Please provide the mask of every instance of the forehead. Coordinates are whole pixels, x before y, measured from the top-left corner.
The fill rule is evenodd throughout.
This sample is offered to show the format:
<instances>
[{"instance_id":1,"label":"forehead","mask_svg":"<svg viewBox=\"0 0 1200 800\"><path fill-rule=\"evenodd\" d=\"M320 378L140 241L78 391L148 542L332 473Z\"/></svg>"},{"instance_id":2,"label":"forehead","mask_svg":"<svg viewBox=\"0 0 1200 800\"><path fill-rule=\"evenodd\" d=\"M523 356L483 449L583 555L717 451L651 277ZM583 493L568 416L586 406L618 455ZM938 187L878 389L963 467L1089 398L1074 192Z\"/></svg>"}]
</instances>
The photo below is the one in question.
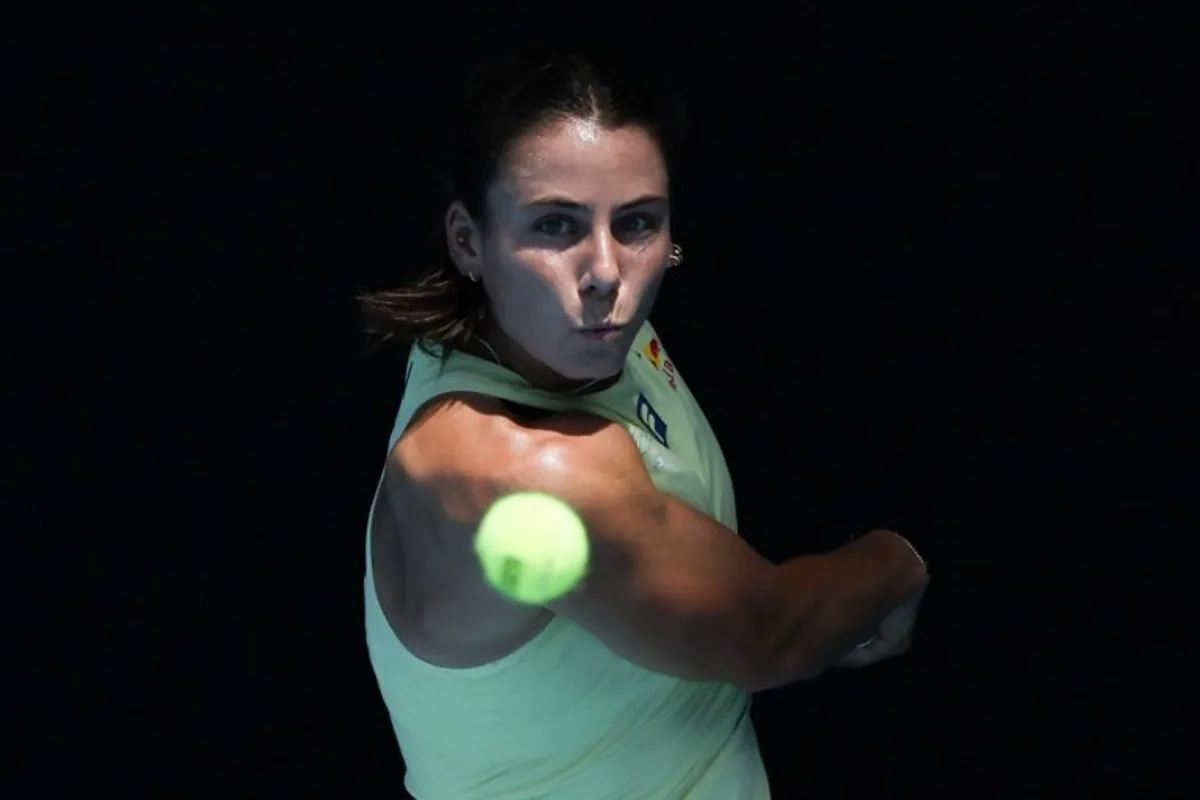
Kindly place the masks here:
<instances>
[{"instance_id":1,"label":"forehead","mask_svg":"<svg viewBox=\"0 0 1200 800\"><path fill-rule=\"evenodd\" d=\"M666 167L658 143L644 128L631 126L612 130L589 120L559 120L533 130L514 143L497 183L508 198L525 203L541 195L565 195L578 202L590 204L620 203L630 198L650 194L665 194L667 187Z\"/></svg>"}]
</instances>

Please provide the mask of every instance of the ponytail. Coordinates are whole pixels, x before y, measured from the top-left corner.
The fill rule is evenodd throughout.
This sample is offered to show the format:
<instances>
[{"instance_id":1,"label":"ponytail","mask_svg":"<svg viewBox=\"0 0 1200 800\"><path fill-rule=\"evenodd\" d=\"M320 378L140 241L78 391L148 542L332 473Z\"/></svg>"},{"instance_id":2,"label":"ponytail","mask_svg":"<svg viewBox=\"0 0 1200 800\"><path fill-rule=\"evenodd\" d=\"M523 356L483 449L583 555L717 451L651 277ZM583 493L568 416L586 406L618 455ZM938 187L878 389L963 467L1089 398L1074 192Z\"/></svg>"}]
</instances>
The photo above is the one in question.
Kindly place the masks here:
<instances>
[{"instance_id":1,"label":"ponytail","mask_svg":"<svg viewBox=\"0 0 1200 800\"><path fill-rule=\"evenodd\" d=\"M358 297L363 316L364 331L384 342L415 343L427 349L429 345L440 345L443 356L456 349L464 349L474 336L485 315L487 300L482 284L470 280L459 272L445 251L444 234L439 237L442 251L434 266L421 273L414 281L398 288L368 293Z\"/></svg>"}]
</instances>

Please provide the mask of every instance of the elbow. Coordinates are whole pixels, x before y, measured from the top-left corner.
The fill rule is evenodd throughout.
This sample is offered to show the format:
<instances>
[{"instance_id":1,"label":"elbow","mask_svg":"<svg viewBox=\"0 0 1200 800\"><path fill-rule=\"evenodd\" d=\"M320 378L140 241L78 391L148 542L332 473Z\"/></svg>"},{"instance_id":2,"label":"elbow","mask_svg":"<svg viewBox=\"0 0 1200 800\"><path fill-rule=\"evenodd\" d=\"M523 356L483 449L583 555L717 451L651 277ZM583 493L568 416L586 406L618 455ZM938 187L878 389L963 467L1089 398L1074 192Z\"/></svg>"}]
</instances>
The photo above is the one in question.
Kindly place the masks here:
<instances>
[{"instance_id":1,"label":"elbow","mask_svg":"<svg viewBox=\"0 0 1200 800\"><path fill-rule=\"evenodd\" d=\"M760 639L756 641L744 641L739 657L733 665L725 679L748 693L755 693L781 687L790 683L816 676L813 667L798 649L784 649Z\"/></svg>"},{"instance_id":2,"label":"elbow","mask_svg":"<svg viewBox=\"0 0 1200 800\"><path fill-rule=\"evenodd\" d=\"M782 622L776 619L768 632L760 630L753 647L753 658L748 659L749 667L738 684L748 691L755 692L777 688L796 682L816 679L833 665L827 654L828 648L822 646L810 621L812 608L806 607Z\"/></svg>"},{"instance_id":3,"label":"elbow","mask_svg":"<svg viewBox=\"0 0 1200 800\"><path fill-rule=\"evenodd\" d=\"M824 660L808 659L799 661L794 666L792 676L792 681L804 681L816 679L825 673L832 665Z\"/></svg>"},{"instance_id":4,"label":"elbow","mask_svg":"<svg viewBox=\"0 0 1200 800\"><path fill-rule=\"evenodd\" d=\"M821 660L807 657L803 651L794 651L789 654L776 654L764 659L738 677L734 683L747 692L754 693L782 687L797 682L812 680L818 677L828 670L831 665Z\"/></svg>"}]
</instances>

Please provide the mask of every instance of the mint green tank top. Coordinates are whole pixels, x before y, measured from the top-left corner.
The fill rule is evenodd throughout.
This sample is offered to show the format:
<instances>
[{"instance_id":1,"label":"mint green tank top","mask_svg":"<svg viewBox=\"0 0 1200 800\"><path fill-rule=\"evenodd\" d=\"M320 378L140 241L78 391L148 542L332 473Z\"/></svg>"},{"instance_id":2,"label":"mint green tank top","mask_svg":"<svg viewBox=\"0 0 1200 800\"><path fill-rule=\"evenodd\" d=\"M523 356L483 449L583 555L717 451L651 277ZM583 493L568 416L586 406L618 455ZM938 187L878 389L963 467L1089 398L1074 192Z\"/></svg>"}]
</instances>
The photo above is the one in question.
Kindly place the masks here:
<instances>
[{"instance_id":1,"label":"mint green tank top","mask_svg":"<svg viewBox=\"0 0 1200 800\"><path fill-rule=\"evenodd\" d=\"M365 590L366 636L371 663L407 768L405 787L419 800L767 800L770 791L749 715L750 695L732 684L689 682L649 671L619 657L586 630L557 617L524 646L495 662L469 669L442 669L416 658L401 644L385 619L373 585L368 538ZM438 395L467 391L546 410L587 412L623 425L636 443L657 486L736 531L734 495L726 463L712 429L648 322L640 331L619 382L598 393L571 398L538 391L501 366L466 354L454 353L443 371L437 359L414 347L409 360L406 387L388 446L389 454L419 408Z\"/></svg>"}]
</instances>

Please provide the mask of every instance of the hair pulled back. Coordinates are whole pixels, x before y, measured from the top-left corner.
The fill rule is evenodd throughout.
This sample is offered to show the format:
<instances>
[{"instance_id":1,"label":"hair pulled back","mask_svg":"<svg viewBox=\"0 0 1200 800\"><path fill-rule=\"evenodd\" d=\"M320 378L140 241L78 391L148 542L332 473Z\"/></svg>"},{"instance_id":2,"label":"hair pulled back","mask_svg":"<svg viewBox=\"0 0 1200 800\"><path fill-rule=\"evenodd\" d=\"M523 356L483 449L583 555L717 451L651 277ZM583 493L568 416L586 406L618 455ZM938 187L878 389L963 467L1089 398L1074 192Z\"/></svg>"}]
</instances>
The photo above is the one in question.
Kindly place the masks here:
<instances>
[{"instance_id":1,"label":"hair pulled back","mask_svg":"<svg viewBox=\"0 0 1200 800\"><path fill-rule=\"evenodd\" d=\"M486 197L516 139L553 119L585 119L611 129L634 125L644 128L658 142L670 175L677 143L683 135L684 119L679 103L652 74L605 55L547 49L538 49L478 65L469 75L455 124L448 203L459 200L484 232L488 224ZM431 264L412 281L397 288L366 294L360 297L366 331L387 341L415 342L424 347L439 345L443 355L466 346L486 316L488 300L482 284L462 276L451 259L444 230L440 224L431 241Z\"/></svg>"}]
</instances>

